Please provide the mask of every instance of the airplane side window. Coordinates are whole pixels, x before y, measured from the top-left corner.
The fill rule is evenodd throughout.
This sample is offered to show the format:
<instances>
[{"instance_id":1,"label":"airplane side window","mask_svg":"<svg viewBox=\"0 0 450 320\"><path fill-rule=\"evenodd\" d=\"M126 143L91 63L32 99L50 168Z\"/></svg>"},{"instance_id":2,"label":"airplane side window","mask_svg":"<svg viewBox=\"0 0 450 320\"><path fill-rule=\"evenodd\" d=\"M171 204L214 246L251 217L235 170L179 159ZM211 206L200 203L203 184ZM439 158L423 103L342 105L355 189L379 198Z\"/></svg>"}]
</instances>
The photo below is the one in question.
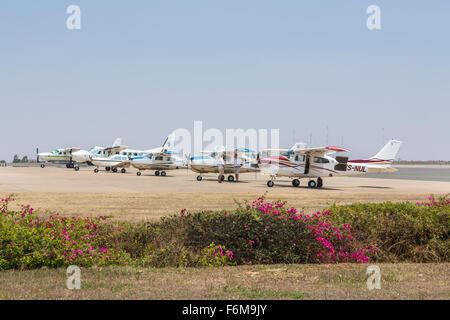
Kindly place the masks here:
<instances>
[{"instance_id":1,"label":"airplane side window","mask_svg":"<svg viewBox=\"0 0 450 320\"><path fill-rule=\"evenodd\" d=\"M157 156L159 157L155 157L155 160L163 160L163 157L161 156Z\"/></svg>"},{"instance_id":2,"label":"airplane side window","mask_svg":"<svg viewBox=\"0 0 450 320\"><path fill-rule=\"evenodd\" d=\"M319 157L314 157L314 163L329 163L329 160L325 158Z\"/></svg>"}]
</instances>

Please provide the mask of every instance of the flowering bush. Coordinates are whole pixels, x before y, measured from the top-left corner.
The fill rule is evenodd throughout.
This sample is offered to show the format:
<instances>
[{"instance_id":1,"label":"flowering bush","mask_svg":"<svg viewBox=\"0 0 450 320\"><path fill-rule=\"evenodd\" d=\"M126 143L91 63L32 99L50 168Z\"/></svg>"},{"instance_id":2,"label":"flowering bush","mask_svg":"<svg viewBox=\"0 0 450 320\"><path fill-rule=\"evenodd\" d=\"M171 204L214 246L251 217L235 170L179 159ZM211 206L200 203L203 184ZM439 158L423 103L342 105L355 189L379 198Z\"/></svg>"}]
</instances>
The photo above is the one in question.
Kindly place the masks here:
<instances>
[{"instance_id":1,"label":"flowering bush","mask_svg":"<svg viewBox=\"0 0 450 320\"><path fill-rule=\"evenodd\" d=\"M443 196L439 198L436 200L434 195L432 195L428 197L428 202L422 201L424 202L418 202L415 204L420 205L430 206L441 207L449 207L450 205L450 199L448 199L448 195Z\"/></svg>"},{"instance_id":2,"label":"flowering bush","mask_svg":"<svg viewBox=\"0 0 450 320\"><path fill-rule=\"evenodd\" d=\"M198 264L201 266L214 267L224 266L229 265L234 265L233 258L233 252L226 250L224 246L220 245L216 245L212 243L207 247L201 250L201 257Z\"/></svg>"},{"instance_id":3,"label":"flowering bush","mask_svg":"<svg viewBox=\"0 0 450 320\"><path fill-rule=\"evenodd\" d=\"M39 217L30 206L22 206L20 210L12 211L8 206L14 197L0 199L0 269L38 268L42 266L57 267L75 264L80 266L132 264L155 267L217 266L239 264L301 263L382 262L448 262L450 255L450 205L446 198L435 200L432 196L427 204L397 203L358 203L347 205L333 205L330 209L307 215L282 201L268 201L263 197L232 210L208 211L189 213L185 208L179 214L163 218L159 221L142 223L113 222L105 217L83 218L69 218L55 214L46 218Z\"/></svg>"},{"instance_id":4,"label":"flowering bush","mask_svg":"<svg viewBox=\"0 0 450 320\"><path fill-rule=\"evenodd\" d=\"M364 242L367 246L377 248L370 254L375 261L388 262L448 262L450 257L450 205L443 205L438 201L430 200L430 205L419 205L407 202L401 203L386 202L382 203L357 203L346 205L332 206L331 211L334 218L339 224L347 223L351 225L353 232L359 240Z\"/></svg>"},{"instance_id":5,"label":"flowering bush","mask_svg":"<svg viewBox=\"0 0 450 320\"><path fill-rule=\"evenodd\" d=\"M13 201L13 197L9 197L0 201L0 269L20 268L34 268L43 266L56 267L74 264L81 266L116 264L124 264L128 259L128 255L123 252L118 252L99 245L96 238L99 227L106 219L105 217L87 218L83 219L74 217L68 218L56 214L44 219L37 216L29 205L23 206L21 210L17 212L8 210L8 204Z\"/></svg>"}]
</instances>

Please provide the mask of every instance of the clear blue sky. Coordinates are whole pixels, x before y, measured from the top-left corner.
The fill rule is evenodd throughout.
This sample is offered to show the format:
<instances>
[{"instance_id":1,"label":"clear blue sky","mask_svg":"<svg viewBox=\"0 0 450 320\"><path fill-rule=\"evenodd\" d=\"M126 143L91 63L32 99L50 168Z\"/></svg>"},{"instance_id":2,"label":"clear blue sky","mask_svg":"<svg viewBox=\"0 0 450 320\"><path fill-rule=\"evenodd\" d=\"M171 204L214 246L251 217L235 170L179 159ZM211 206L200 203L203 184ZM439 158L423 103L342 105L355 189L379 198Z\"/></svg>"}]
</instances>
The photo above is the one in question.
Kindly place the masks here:
<instances>
[{"instance_id":1,"label":"clear blue sky","mask_svg":"<svg viewBox=\"0 0 450 320\"><path fill-rule=\"evenodd\" d=\"M327 125L330 145L341 145L342 138L354 157L374 155L382 143L382 127L386 141L392 137L405 141L399 155L403 159L450 159L450 40L450 1L377 1L219 0L105 1L98 0L46 1L2 0L0 4L0 159L11 160L14 154L33 156L37 145L42 151L69 146L88 148L95 145L109 145L117 137L122 137L124 144L137 148L149 148L160 144L168 133L177 128L193 129L193 120L203 120L204 128L280 128L281 146L291 146L294 140L308 142L311 132L314 145L325 145ZM80 5L82 12L81 30L70 31L66 27L66 7L72 4ZM371 31L366 28L366 9L371 3L381 6L381 31Z\"/></svg>"}]
</instances>

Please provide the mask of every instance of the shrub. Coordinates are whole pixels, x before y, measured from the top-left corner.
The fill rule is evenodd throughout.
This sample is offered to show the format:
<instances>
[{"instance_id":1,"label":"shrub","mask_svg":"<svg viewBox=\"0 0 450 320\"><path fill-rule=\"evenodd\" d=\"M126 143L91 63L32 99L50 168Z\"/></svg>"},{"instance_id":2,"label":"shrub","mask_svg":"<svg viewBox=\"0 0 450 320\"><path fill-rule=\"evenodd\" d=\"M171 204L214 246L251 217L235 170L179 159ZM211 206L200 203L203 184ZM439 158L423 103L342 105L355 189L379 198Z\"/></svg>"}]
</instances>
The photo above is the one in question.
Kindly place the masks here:
<instances>
[{"instance_id":1,"label":"shrub","mask_svg":"<svg viewBox=\"0 0 450 320\"><path fill-rule=\"evenodd\" d=\"M198 265L202 266L211 267L217 267L221 266L234 265L233 258L233 252L226 250L224 246L220 245L216 245L212 242L208 247L204 248L201 253L201 257L199 260Z\"/></svg>"},{"instance_id":2,"label":"shrub","mask_svg":"<svg viewBox=\"0 0 450 320\"><path fill-rule=\"evenodd\" d=\"M14 199L10 197L0 201L0 269L25 269L45 266L52 267L57 267L75 264L82 266L121 264L128 262L129 256L125 251L117 251L98 245L96 237L99 228L106 218L102 217L80 219L63 217L57 214L44 219L37 216L29 206L23 206L20 212L8 211L8 203Z\"/></svg>"},{"instance_id":3,"label":"shrub","mask_svg":"<svg viewBox=\"0 0 450 320\"><path fill-rule=\"evenodd\" d=\"M118 264L133 264L145 267L160 267L219 266L240 264L368 262L372 260L382 262L449 262L449 228L450 202L446 197L436 200L432 196L427 203L358 203L347 205L333 205L331 209L306 215L280 201L266 201L263 196L250 203L239 204L237 209L228 212L223 210L191 213L184 209L178 214L150 223L139 223L115 222L102 216L91 218L67 218L56 214L46 218L39 218L30 206L24 206L17 212L9 211L8 204L15 199L9 197L0 201L0 269L14 269L67 266L73 264L84 266Z\"/></svg>"},{"instance_id":4,"label":"shrub","mask_svg":"<svg viewBox=\"0 0 450 320\"><path fill-rule=\"evenodd\" d=\"M446 198L436 201L430 198L430 204L395 203L388 202L380 203L357 203L346 205L335 205L330 208L335 218L340 224L347 223L352 225L354 233L358 235L358 239L377 249L373 253L374 260L381 262L448 262L450 253L450 242L449 237L450 223L450 204Z\"/></svg>"}]
</instances>

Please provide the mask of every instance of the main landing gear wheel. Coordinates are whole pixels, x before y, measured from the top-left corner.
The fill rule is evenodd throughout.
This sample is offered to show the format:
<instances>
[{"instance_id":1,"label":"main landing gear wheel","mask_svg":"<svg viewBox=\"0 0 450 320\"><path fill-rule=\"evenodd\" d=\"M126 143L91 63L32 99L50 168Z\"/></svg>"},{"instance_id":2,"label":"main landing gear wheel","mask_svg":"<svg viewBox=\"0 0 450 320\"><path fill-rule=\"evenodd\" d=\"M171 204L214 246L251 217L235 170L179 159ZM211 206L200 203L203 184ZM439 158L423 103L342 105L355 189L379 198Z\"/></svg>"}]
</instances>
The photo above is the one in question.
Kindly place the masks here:
<instances>
[{"instance_id":1,"label":"main landing gear wheel","mask_svg":"<svg viewBox=\"0 0 450 320\"><path fill-rule=\"evenodd\" d=\"M294 187L298 187L300 184L300 183L299 179L294 179L292 180L292 184Z\"/></svg>"},{"instance_id":2,"label":"main landing gear wheel","mask_svg":"<svg viewBox=\"0 0 450 320\"><path fill-rule=\"evenodd\" d=\"M323 180L319 177L318 176L317 183L317 188L322 188L323 184Z\"/></svg>"},{"instance_id":3,"label":"main landing gear wheel","mask_svg":"<svg viewBox=\"0 0 450 320\"><path fill-rule=\"evenodd\" d=\"M229 182L233 182L235 180L233 175L229 175L227 179Z\"/></svg>"},{"instance_id":4,"label":"main landing gear wheel","mask_svg":"<svg viewBox=\"0 0 450 320\"><path fill-rule=\"evenodd\" d=\"M197 181L202 181L202 177L203 176L199 175L196 177Z\"/></svg>"},{"instance_id":5,"label":"main landing gear wheel","mask_svg":"<svg viewBox=\"0 0 450 320\"><path fill-rule=\"evenodd\" d=\"M98 173L99 171L98 167L97 169L96 167L94 170L94 173Z\"/></svg>"},{"instance_id":6,"label":"main landing gear wheel","mask_svg":"<svg viewBox=\"0 0 450 320\"><path fill-rule=\"evenodd\" d=\"M118 169L116 168L111 168L111 171L115 173L117 173Z\"/></svg>"},{"instance_id":7,"label":"main landing gear wheel","mask_svg":"<svg viewBox=\"0 0 450 320\"><path fill-rule=\"evenodd\" d=\"M109 167L105 167L106 172L107 171L110 171L112 169Z\"/></svg>"},{"instance_id":8,"label":"main landing gear wheel","mask_svg":"<svg viewBox=\"0 0 450 320\"><path fill-rule=\"evenodd\" d=\"M41 164L41 168L45 168L45 164Z\"/></svg>"},{"instance_id":9,"label":"main landing gear wheel","mask_svg":"<svg viewBox=\"0 0 450 320\"><path fill-rule=\"evenodd\" d=\"M141 176L141 172L139 171L135 174L137 174L137 176Z\"/></svg>"},{"instance_id":10,"label":"main landing gear wheel","mask_svg":"<svg viewBox=\"0 0 450 320\"><path fill-rule=\"evenodd\" d=\"M310 180L308 183L308 187L311 188L315 188L316 186L316 182L314 180Z\"/></svg>"},{"instance_id":11,"label":"main landing gear wheel","mask_svg":"<svg viewBox=\"0 0 450 320\"><path fill-rule=\"evenodd\" d=\"M224 181L225 180L225 176L223 174L220 179L222 180L220 181Z\"/></svg>"},{"instance_id":12,"label":"main landing gear wheel","mask_svg":"<svg viewBox=\"0 0 450 320\"><path fill-rule=\"evenodd\" d=\"M155 171L154 175L155 173L155 176L159 176L160 172L159 171Z\"/></svg>"},{"instance_id":13,"label":"main landing gear wheel","mask_svg":"<svg viewBox=\"0 0 450 320\"><path fill-rule=\"evenodd\" d=\"M126 169L124 168L122 168L121 171L121 173L126 173Z\"/></svg>"},{"instance_id":14,"label":"main landing gear wheel","mask_svg":"<svg viewBox=\"0 0 450 320\"><path fill-rule=\"evenodd\" d=\"M79 166L75 166L74 169L75 171L79 171L80 167L79 169Z\"/></svg>"},{"instance_id":15,"label":"main landing gear wheel","mask_svg":"<svg viewBox=\"0 0 450 320\"><path fill-rule=\"evenodd\" d=\"M269 187L273 187L274 186L274 182L271 180L270 179L267 183L268 188Z\"/></svg>"},{"instance_id":16,"label":"main landing gear wheel","mask_svg":"<svg viewBox=\"0 0 450 320\"><path fill-rule=\"evenodd\" d=\"M161 171L160 174L162 176L166 176L166 172L165 171Z\"/></svg>"}]
</instances>

